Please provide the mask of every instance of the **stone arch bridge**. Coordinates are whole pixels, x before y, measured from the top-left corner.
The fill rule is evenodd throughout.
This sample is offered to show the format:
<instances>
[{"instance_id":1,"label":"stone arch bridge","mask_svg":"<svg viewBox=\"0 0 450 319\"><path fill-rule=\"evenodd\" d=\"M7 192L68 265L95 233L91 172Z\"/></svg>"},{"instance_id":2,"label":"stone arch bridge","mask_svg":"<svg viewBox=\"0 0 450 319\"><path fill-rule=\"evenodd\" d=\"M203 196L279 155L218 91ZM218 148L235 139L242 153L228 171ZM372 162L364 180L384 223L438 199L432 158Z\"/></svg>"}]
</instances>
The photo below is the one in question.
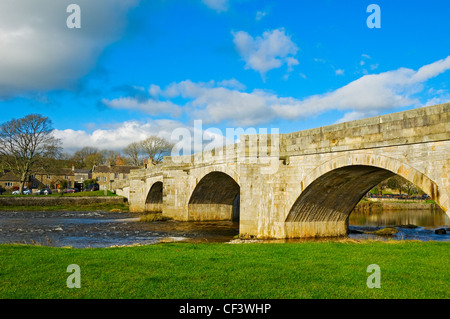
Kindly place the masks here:
<instances>
[{"instance_id":1,"label":"stone arch bridge","mask_svg":"<svg viewBox=\"0 0 450 319\"><path fill-rule=\"evenodd\" d=\"M272 135L241 135L241 142L189 156L165 157L163 164L146 169L133 170L130 175L128 184L116 191L128 198L131 212L154 211L178 220L187 221L226 220L239 219L240 235L262 238L290 238L336 236L347 235L349 213L368 191L386 178L397 174L414 183L430 196L449 215L450 203L450 103L443 104L286 134Z\"/></svg>"}]
</instances>

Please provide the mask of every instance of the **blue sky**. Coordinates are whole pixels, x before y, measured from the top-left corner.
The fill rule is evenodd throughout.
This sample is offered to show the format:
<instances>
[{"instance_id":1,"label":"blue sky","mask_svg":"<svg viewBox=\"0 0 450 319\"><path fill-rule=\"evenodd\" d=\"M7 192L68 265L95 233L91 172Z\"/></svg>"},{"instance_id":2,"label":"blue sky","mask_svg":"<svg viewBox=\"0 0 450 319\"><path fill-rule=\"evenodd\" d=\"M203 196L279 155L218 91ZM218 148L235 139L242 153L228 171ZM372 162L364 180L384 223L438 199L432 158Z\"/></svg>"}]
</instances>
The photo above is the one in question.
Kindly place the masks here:
<instances>
[{"instance_id":1,"label":"blue sky","mask_svg":"<svg viewBox=\"0 0 450 319\"><path fill-rule=\"evenodd\" d=\"M194 120L201 120L203 129L216 128L216 135L225 134L226 128L278 128L281 133L285 133L450 101L450 26L448 22L450 3L446 0L413 1L359 0L276 1L228 0L69 0L25 0L21 1L4 0L0 5L0 123L32 113L38 113L50 117L67 153L86 146L119 150L131 142L141 140L150 135L160 135L169 139L176 128L185 127L192 131ZM81 29L68 29L66 7L73 2L81 7ZM371 13L366 10L371 3L380 7L381 28L369 28L366 22Z\"/></svg>"}]
</instances>

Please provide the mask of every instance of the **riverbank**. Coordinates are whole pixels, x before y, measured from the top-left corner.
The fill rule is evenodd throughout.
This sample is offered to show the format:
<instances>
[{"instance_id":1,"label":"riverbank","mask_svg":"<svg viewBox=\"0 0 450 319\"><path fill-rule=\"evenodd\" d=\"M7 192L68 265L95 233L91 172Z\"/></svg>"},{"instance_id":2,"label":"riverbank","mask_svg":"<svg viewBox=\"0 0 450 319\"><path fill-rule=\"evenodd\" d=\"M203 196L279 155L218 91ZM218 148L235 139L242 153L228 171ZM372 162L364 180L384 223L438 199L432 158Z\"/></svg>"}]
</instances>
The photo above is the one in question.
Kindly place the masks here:
<instances>
[{"instance_id":1,"label":"riverbank","mask_svg":"<svg viewBox=\"0 0 450 319\"><path fill-rule=\"evenodd\" d=\"M253 298L257 299L350 298L421 298L448 299L450 295L447 284L450 279L450 270L448 262L450 255L449 244L436 242L382 242L370 241L360 242L342 241L272 244L206 244L170 243L131 247L78 249L17 245L0 245L0 268L2 272L0 278L0 298L37 299L45 298L132 299L166 299ZM70 274L66 272L67 265L75 264L80 267L81 289L68 289L65 282ZM381 288L367 288L367 278L372 274L367 272L367 267L373 264L379 265Z\"/></svg>"},{"instance_id":2,"label":"riverbank","mask_svg":"<svg viewBox=\"0 0 450 319\"><path fill-rule=\"evenodd\" d=\"M95 192L87 192L68 194L34 195L6 195L0 196L0 211L108 211L113 210L128 211L128 206L127 199L109 192L105 193L102 191L97 191Z\"/></svg>"},{"instance_id":3,"label":"riverbank","mask_svg":"<svg viewBox=\"0 0 450 319\"><path fill-rule=\"evenodd\" d=\"M420 210L427 210L439 212L444 212L434 201L430 200L415 200L417 201L409 200L397 200L393 199L387 200L381 200L363 199L357 204L352 213L374 213L386 211L397 211Z\"/></svg>"}]
</instances>

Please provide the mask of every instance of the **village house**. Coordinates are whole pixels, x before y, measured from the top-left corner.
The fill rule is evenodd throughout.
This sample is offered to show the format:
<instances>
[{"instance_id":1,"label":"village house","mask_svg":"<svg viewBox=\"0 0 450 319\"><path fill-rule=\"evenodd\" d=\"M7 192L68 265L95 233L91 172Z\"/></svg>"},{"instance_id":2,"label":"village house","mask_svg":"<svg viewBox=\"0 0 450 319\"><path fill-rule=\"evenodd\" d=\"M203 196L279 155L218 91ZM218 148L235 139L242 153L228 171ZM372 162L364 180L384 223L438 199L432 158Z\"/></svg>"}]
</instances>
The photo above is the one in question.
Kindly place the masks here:
<instances>
[{"instance_id":1,"label":"village house","mask_svg":"<svg viewBox=\"0 0 450 319\"><path fill-rule=\"evenodd\" d=\"M14 174L11 172L6 172L1 175L0 176L0 188L8 190L12 189L16 187L18 188L20 185L20 181L18 177Z\"/></svg>"},{"instance_id":2,"label":"village house","mask_svg":"<svg viewBox=\"0 0 450 319\"><path fill-rule=\"evenodd\" d=\"M69 168L53 168L55 169L43 170L38 172L30 176L30 188L36 189L45 188L49 188L57 190L67 188L73 188L75 184L74 173L73 169Z\"/></svg>"},{"instance_id":3,"label":"village house","mask_svg":"<svg viewBox=\"0 0 450 319\"><path fill-rule=\"evenodd\" d=\"M83 182L92 178L91 170L87 169L75 169L72 164L72 168L55 168L46 170L42 170L30 175L28 180L25 186L31 189L51 188L57 190L76 187L80 189ZM19 179L14 173L7 171L0 176L0 187L7 190L20 187L20 183Z\"/></svg>"},{"instance_id":4,"label":"village house","mask_svg":"<svg viewBox=\"0 0 450 319\"><path fill-rule=\"evenodd\" d=\"M84 181L92 179L92 170L88 169L77 169L73 167L72 168L73 172L74 170L74 175L75 187L81 190L84 187L82 186Z\"/></svg>"},{"instance_id":5,"label":"village house","mask_svg":"<svg viewBox=\"0 0 450 319\"><path fill-rule=\"evenodd\" d=\"M139 166L119 165L105 165L101 166L94 166L92 170L92 179L95 179L98 184L101 190L106 189L111 190L114 182L122 181L127 179L131 170L140 168Z\"/></svg>"},{"instance_id":6,"label":"village house","mask_svg":"<svg viewBox=\"0 0 450 319\"><path fill-rule=\"evenodd\" d=\"M24 186L30 189L35 189L46 188L57 189L68 188L73 187L74 183L74 172L69 168L59 168L46 171L41 171L34 174L30 175L27 181ZM15 174L10 171L3 174L0 178L0 186L7 190L21 187L20 186L20 179Z\"/></svg>"}]
</instances>

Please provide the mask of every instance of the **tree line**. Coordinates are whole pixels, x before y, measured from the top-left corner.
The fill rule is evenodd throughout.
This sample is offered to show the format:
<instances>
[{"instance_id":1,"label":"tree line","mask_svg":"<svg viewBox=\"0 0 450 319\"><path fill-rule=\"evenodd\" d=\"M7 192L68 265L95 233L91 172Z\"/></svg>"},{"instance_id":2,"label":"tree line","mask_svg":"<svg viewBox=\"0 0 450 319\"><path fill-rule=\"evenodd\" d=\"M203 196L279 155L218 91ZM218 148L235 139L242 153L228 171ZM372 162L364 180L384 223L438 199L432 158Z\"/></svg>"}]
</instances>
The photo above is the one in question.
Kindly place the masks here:
<instances>
[{"instance_id":1,"label":"tree line","mask_svg":"<svg viewBox=\"0 0 450 319\"><path fill-rule=\"evenodd\" d=\"M31 114L24 117L5 122L0 125L0 172L7 170L11 172L20 179L20 191L22 191L30 176L40 171L46 171L58 168L69 167L73 165L77 168L91 169L95 165L123 165L142 166L145 161L154 164L162 162L163 156L169 155L174 145L163 138L156 136L151 136L141 141L133 142L121 151L101 149L94 147L84 147L72 155L63 152L61 141L53 136L52 120L39 114Z\"/></svg>"},{"instance_id":2,"label":"tree line","mask_svg":"<svg viewBox=\"0 0 450 319\"><path fill-rule=\"evenodd\" d=\"M389 193L393 191L396 191L402 194L413 195L421 195L425 193L418 187L404 178L398 175L395 175L383 181L373 188L370 192L377 195L381 195L385 193Z\"/></svg>"}]
</instances>

